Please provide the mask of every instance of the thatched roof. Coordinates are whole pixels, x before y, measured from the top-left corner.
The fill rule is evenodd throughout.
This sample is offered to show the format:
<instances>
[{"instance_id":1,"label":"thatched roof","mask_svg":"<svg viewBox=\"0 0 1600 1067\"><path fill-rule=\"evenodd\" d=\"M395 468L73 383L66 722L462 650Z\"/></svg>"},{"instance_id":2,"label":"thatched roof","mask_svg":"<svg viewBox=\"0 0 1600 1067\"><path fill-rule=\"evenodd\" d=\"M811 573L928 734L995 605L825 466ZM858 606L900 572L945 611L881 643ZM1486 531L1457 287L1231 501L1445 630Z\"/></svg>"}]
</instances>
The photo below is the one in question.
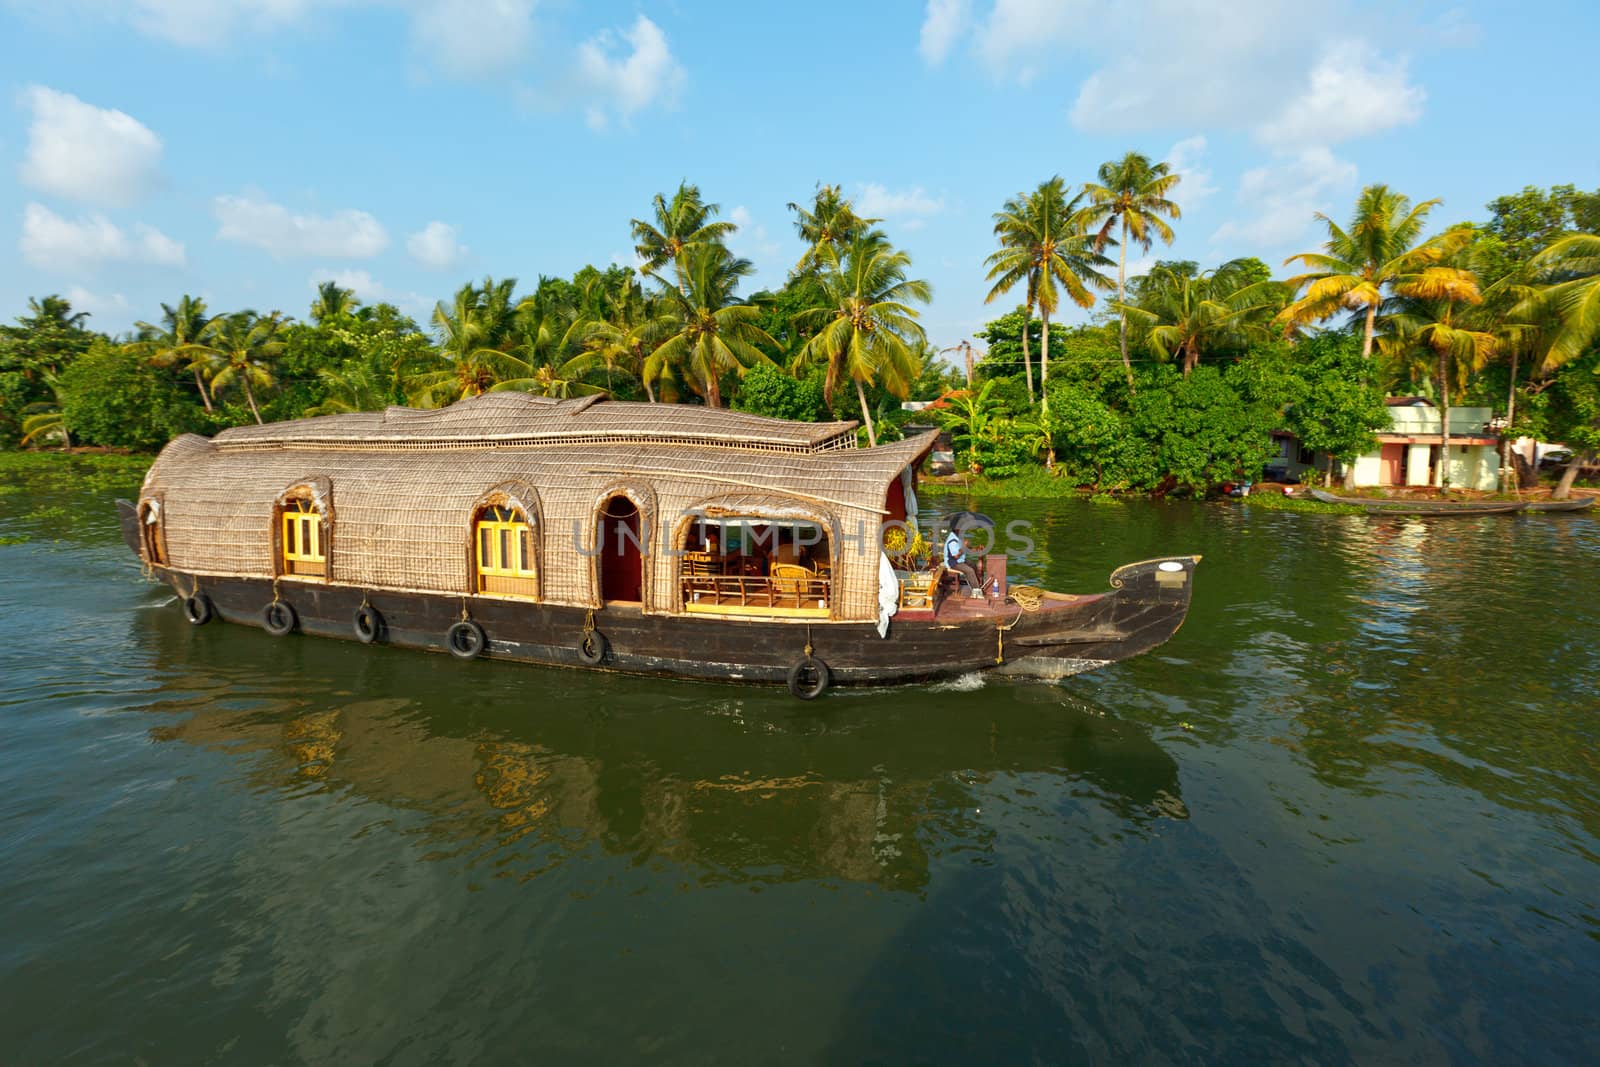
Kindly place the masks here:
<instances>
[{"instance_id":1,"label":"thatched roof","mask_svg":"<svg viewBox=\"0 0 1600 1067\"><path fill-rule=\"evenodd\" d=\"M439 409L390 408L385 411L341 414L221 431L214 440L223 449L290 446L308 444L371 448L497 447L595 441L677 443L805 454L855 446L855 422L801 423L726 410L684 405L608 401L601 397L560 400L516 392L485 393Z\"/></svg>"}]
</instances>

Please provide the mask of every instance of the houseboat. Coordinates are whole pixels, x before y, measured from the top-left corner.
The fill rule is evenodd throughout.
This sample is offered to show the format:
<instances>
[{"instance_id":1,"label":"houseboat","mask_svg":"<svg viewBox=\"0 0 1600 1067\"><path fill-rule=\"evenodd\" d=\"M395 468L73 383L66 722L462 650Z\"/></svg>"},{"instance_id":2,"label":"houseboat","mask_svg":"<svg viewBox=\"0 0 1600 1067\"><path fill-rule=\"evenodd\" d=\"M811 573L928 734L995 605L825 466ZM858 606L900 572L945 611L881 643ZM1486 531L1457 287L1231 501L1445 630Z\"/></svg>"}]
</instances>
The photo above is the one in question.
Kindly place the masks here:
<instances>
[{"instance_id":1,"label":"houseboat","mask_svg":"<svg viewBox=\"0 0 1600 1067\"><path fill-rule=\"evenodd\" d=\"M806 424L700 407L619 402L596 397L560 400L509 392L485 394L441 409L339 414L175 439L157 457L135 502L119 501L124 539L155 577L173 587L196 626L215 619L252 624L278 636L300 633L550 665L782 685L806 699L832 685L917 682L990 669L1046 677L1068 676L1147 651L1170 639L1187 614L1197 556L1178 556L1120 566L1104 592L1074 595L1006 587L1004 554L988 554L980 590L963 588L933 560L921 573L896 572L884 550L885 530L915 527L917 470L935 435L860 450L853 422Z\"/></svg>"}]
</instances>

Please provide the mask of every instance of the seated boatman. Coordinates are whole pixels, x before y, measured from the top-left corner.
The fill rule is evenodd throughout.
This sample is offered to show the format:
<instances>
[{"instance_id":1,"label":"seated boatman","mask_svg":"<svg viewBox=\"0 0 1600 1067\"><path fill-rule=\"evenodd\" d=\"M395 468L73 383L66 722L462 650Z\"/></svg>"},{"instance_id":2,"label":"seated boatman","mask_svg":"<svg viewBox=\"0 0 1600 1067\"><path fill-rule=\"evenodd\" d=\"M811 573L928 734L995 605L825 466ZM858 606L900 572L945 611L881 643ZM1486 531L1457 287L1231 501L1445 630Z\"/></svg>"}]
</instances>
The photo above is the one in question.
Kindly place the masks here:
<instances>
[{"instance_id":1,"label":"seated boatman","mask_svg":"<svg viewBox=\"0 0 1600 1067\"><path fill-rule=\"evenodd\" d=\"M964 539L958 531L951 529L944 542L944 566L965 578L969 585L971 598L980 598L984 596L982 588L983 584L976 571L967 561Z\"/></svg>"}]
</instances>

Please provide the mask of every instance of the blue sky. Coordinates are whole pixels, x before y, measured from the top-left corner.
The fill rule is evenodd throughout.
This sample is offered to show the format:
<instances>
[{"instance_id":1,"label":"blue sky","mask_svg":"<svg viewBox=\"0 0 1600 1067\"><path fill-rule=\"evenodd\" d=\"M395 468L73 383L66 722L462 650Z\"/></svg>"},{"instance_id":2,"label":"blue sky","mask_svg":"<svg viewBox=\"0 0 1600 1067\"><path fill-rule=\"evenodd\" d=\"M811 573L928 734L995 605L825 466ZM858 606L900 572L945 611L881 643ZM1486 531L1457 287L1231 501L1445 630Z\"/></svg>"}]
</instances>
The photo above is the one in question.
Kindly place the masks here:
<instances>
[{"instance_id":1,"label":"blue sky","mask_svg":"<svg viewBox=\"0 0 1600 1067\"><path fill-rule=\"evenodd\" d=\"M1528 184L1600 186L1595 60L1600 10L1587 6L1329 2L1315 7L1277 0L1183 3L1178 0L943 0L893 4L579 3L535 0L0 0L0 242L0 319L22 313L28 295L63 293L114 332L190 291L220 310L248 307L305 315L315 280L334 278L419 317L468 278L569 274L586 263L633 262L627 221L687 177L742 227L731 243L759 266L756 286L777 285L800 252L786 203L806 199L818 181L838 182L907 249L935 292L924 318L931 341L951 346L993 316L981 263L992 247L991 216L1006 197L1055 173L1080 183L1103 161L1133 148L1172 161L1185 177L1175 196L1185 209L1175 246L1145 254L1214 262L1249 253L1276 263L1317 243L1314 210L1343 218L1361 184L1382 180L1417 198L1443 197L1438 223L1483 217L1485 201Z\"/></svg>"}]
</instances>

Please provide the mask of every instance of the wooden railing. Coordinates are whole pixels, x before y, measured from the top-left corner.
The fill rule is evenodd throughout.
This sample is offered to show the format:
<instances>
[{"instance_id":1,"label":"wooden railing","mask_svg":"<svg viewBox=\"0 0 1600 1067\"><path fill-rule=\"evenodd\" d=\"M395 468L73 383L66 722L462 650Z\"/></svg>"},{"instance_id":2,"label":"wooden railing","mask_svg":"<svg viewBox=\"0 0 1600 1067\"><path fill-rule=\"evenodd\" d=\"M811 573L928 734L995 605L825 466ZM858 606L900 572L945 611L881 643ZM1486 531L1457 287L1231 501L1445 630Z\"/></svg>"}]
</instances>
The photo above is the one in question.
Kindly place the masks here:
<instances>
[{"instance_id":1,"label":"wooden railing","mask_svg":"<svg viewBox=\"0 0 1600 1067\"><path fill-rule=\"evenodd\" d=\"M826 615L831 601L831 580L824 577L765 577L730 575L685 576L681 579L684 609L688 611L742 612L761 613L765 611Z\"/></svg>"}]
</instances>

